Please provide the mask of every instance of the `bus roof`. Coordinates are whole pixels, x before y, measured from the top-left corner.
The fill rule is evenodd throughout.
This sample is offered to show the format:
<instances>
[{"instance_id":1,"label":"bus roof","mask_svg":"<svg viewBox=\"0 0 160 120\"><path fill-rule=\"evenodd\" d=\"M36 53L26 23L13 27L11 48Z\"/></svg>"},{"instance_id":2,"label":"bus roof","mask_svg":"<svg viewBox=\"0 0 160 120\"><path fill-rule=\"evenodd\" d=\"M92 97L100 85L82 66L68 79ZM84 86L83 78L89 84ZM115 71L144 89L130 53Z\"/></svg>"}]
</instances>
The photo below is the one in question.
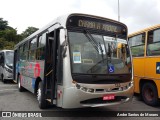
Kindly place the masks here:
<instances>
[{"instance_id":1,"label":"bus roof","mask_svg":"<svg viewBox=\"0 0 160 120\"><path fill-rule=\"evenodd\" d=\"M155 25L144 29L143 29L130 34L129 35L128 37L130 37L143 33L147 31L153 30L159 28L160 28L160 24Z\"/></svg>"},{"instance_id":2,"label":"bus roof","mask_svg":"<svg viewBox=\"0 0 160 120\"><path fill-rule=\"evenodd\" d=\"M4 49L5 50L0 50L0 52L12 51L14 50L10 50Z\"/></svg>"},{"instance_id":3,"label":"bus roof","mask_svg":"<svg viewBox=\"0 0 160 120\"><path fill-rule=\"evenodd\" d=\"M86 16L90 17L104 20L111 21L115 23L118 23L126 27L126 28L128 27L124 24L118 21L110 19L103 17L93 15L78 13L72 13L68 14L61 16L58 17L48 24L42 28L38 30L23 40L17 44L15 46L16 49L17 47L30 39L35 37L40 34L44 32L51 27L55 25L59 25L57 26L60 27L66 28L66 22L68 18L69 17L73 15Z\"/></svg>"}]
</instances>

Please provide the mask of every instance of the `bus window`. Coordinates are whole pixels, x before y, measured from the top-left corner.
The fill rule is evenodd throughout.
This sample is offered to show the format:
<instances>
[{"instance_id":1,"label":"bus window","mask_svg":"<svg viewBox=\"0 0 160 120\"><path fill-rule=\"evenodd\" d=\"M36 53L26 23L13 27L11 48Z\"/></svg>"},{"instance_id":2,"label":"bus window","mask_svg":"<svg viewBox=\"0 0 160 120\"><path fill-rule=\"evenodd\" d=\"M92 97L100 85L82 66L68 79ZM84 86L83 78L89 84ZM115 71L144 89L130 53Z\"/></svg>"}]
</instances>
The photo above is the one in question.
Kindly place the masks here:
<instances>
[{"instance_id":1,"label":"bus window","mask_svg":"<svg viewBox=\"0 0 160 120\"><path fill-rule=\"evenodd\" d=\"M43 35L39 37L38 42L38 47L41 48L39 47L44 47L46 44L46 33L43 34Z\"/></svg>"},{"instance_id":2,"label":"bus window","mask_svg":"<svg viewBox=\"0 0 160 120\"><path fill-rule=\"evenodd\" d=\"M132 54L133 57L137 57L144 56L144 50L145 38L145 34L139 34L139 35L129 38L129 43L131 48Z\"/></svg>"},{"instance_id":3,"label":"bus window","mask_svg":"<svg viewBox=\"0 0 160 120\"><path fill-rule=\"evenodd\" d=\"M30 41L29 48L30 46L29 56L29 60L35 60L36 58L36 54L37 42L37 38L34 38L34 39Z\"/></svg>"},{"instance_id":4,"label":"bus window","mask_svg":"<svg viewBox=\"0 0 160 120\"><path fill-rule=\"evenodd\" d=\"M27 60L28 58L28 42L26 42L23 46L23 60Z\"/></svg>"},{"instance_id":5,"label":"bus window","mask_svg":"<svg viewBox=\"0 0 160 120\"><path fill-rule=\"evenodd\" d=\"M157 30L156 30L148 32L148 41L147 44L148 42L147 47L147 55L150 56L160 55L160 29L159 29Z\"/></svg>"},{"instance_id":6,"label":"bus window","mask_svg":"<svg viewBox=\"0 0 160 120\"><path fill-rule=\"evenodd\" d=\"M20 59L21 61L24 60L23 48L23 44L22 47L21 45L19 49Z\"/></svg>"},{"instance_id":7,"label":"bus window","mask_svg":"<svg viewBox=\"0 0 160 120\"><path fill-rule=\"evenodd\" d=\"M43 34L43 35L38 38L38 48L36 52L36 59L39 60L44 60L45 56L45 52L46 38L46 33Z\"/></svg>"}]
</instances>

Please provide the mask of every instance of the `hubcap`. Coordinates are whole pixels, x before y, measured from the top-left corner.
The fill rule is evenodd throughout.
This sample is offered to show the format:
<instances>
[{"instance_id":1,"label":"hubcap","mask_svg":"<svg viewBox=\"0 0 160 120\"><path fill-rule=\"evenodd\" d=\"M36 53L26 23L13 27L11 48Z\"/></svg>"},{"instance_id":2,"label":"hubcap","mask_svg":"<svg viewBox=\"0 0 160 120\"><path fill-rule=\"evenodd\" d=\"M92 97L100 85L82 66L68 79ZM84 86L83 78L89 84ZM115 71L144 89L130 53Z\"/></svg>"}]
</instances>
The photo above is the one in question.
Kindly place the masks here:
<instances>
[{"instance_id":1,"label":"hubcap","mask_svg":"<svg viewBox=\"0 0 160 120\"><path fill-rule=\"evenodd\" d=\"M144 95L147 100L148 101L152 101L154 97L154 94L152 90L153 89L147 88L146 89L144 92Z\"/></svg>"},{"instance_id":2,"label":"hubcap","mask_svg":"<svg viewBox=\"0 0 160 120\"><path fill-rule=\"evenodd\" d=\"M18 79L18 86L20 89L21 84L20 86L20 79Z\"/></svg>"},{"instance_id":3,"label":"hubcap","mask_svg":"<svg viewBox=\"0 0 160 120\"><path fill-rule=\"evenodd\" d=\"M39 102L40 104L41 96L41 90L42 89L38 88L37 93L37 99Z\"/></svg>"}]
</instances>

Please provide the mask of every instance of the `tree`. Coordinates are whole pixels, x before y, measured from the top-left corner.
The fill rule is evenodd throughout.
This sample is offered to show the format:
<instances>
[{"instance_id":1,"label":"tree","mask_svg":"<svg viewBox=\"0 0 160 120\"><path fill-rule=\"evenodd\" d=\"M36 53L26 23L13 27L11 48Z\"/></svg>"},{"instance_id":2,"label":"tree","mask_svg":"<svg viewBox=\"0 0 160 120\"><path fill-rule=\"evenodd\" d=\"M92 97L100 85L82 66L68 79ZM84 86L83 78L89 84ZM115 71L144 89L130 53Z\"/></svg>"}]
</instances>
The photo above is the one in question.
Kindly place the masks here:
<instances>
[{"instance_id":1,"label":"tree","mask_svg":"<svg viewBox=\"0 0 160 120\"><path fill-rule=\"evenodd\" d=\"M0 49L13 49L15 44L16 44L33 33L39 29L34 27L29 27L21 34L17 34L17 30L10 26L8 26L8 21L4 20L2 19L4 18L0 18Z\"/></svg>"},{"instance_id":2,"label":"tree","mask_svg":"<svg viewBox=\"0 0 160 120\"><path fill-rule=\"evenodd\" d=\"M33 33L39 29L34 27L33 27L29 27L21 34L23 38L25 38L32 34Z\"/></svg>"},{"instance_id":3,"label":"tree","mask_svg":"<svg viewBox=\"0 0 160 120\"><path fill-rule=\"evenodd\" d=\"M8 21L3 20L3 18L0 18L0 30L5 30L8 26Z\"/></svg>"}]
</instances>

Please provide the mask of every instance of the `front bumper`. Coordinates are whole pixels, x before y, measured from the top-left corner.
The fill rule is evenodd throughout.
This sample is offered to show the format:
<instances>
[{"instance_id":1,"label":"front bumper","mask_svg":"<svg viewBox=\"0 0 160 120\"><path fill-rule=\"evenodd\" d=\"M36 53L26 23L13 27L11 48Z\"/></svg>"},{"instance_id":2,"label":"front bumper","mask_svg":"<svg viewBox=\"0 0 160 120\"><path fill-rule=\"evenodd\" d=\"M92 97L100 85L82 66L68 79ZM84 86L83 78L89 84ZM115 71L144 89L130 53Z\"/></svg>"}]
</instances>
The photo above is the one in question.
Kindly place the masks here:
<instances>
[{"instance_id":1,"label":"front bumper","mask_svg":"<svg viewBox=\"0 0 160 120\"><path fill-rule=\"evenodd\" d=\"M84 87L88 87L97 89L102 90L96 92L96 91L92 93L85 91L84 91L81 89L77 89L76 87L66 88L64 90L63 97L62 108L73 108L90 107L95 107L108 106L120 104L128 102L132 100L134 90L133 83L127 88L127 89L119 91L119 89L116 91L102 91L104 89L108 89L106 90L113 88L114 85L115 87L115 84L111 85L87 85ZM103 100L103 96L106 95L112 95L110 94L114 94L115 98L114 100ZM130 83L125 83L121 85L124 86Z\"/></svg>"}]
</instances>

